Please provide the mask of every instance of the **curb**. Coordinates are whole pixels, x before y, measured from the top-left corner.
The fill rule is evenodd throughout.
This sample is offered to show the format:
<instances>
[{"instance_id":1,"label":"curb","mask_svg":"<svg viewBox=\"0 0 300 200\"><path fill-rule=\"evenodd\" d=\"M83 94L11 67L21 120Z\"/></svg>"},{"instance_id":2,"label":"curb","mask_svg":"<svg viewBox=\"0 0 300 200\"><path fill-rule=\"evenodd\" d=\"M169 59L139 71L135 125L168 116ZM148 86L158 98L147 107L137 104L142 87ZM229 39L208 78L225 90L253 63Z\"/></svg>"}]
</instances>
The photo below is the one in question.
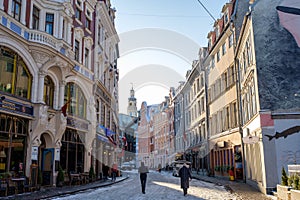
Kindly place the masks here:
<instances>
[{"instance_id":1,"label":"curb","mask_svg":"<svg viewBox=\"0 0 300 200\"><path fill-rule=\"evenodd\" d=\"M118 183L128 179L129 177L127 176L123 178L114 182L108 181L110 182L100 182L100 180L97 184L96 182L84 185L73 186L68 188L65 188L65 191L60 191L60 189L56 189L56 187L49 187L49 189L43 189L39 191L27 193L18 194L5 197L4 198L0 197L0 199L11 200L11 199L16 200L24 200L22 199L31 200L42 200L58 197L75 194L76 193L78 193L92 189L95 189L112 185L116 183Z\"/></svg>"},{"instance_id":2,"label":"curb","mask_svg":"<svg viewBox=\"0 0 300 200\"><path fill-rule=\"evenodd\" d=\"M62 196L69 195L81 192L92 189L95 189L108 186L113 185L113 184L121 182L128 179L129 178L128 176L120 180L114 182L101 184L100 185L96 185L91 187L82 188L78 188L72 191L63 192L58 194L50 195L49 196L40 198L41 200L44 199L48 199L50 198Z\"/></svg>"}]
</instances>

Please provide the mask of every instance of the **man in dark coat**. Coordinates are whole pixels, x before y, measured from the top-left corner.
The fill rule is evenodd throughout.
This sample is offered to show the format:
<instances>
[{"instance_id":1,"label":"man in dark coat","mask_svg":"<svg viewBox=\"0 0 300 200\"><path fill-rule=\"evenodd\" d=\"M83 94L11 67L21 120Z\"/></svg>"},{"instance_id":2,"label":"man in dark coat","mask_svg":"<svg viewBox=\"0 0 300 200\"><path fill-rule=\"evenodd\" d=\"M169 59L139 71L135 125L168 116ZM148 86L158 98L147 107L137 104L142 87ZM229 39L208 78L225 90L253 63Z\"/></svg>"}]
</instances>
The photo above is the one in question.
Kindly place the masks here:
<instances>
[{"instance_id":1,"label":"man in dark coat","mask_svg":"<svg viewBox=\"0 0 300 200\"><path fill-rule=\"evenodd\" d=\"M185 164L187 163L184 163L182 168L179 170L179 174L181 181L181 188L183 189L184 195L184 197L187 193L187 189L189 188L189 182L191 178L192 180L191 172L187 165Z\"/></svg>"},{"instance_id":2,"label":"man in dark coat","mask_svg":"<svg viewBox=\"0 0 300 200\"><path fill-rule=\"evenodd\" d=\"M141 166L139 167L138 171L140 174L140 179L142 187L142 193L145 194L146 181L147 177L147 173L149 172L148 168L144 165L144 162L141 162Z\"/></svg>"}]
</instances>

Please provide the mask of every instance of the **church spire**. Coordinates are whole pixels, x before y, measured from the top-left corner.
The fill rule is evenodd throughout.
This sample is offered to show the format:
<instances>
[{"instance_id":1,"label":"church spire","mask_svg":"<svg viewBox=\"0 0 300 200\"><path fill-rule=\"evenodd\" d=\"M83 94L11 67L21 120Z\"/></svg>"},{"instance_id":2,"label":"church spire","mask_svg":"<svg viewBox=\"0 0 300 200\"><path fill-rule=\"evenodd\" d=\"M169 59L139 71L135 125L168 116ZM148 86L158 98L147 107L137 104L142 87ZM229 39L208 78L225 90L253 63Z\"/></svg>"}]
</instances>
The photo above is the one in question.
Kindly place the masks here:
<instances>
[{"instance_id":1,"label":"church spire","mask_svg":"<svg viewBox=\"0 0 300 200\"><path fill-rule=\"evenodd\" d=\"M135 92L133 88L133 83L131 83L132 86L130 92L130 97L128 98L128 102L127 113L128 115L136 117L138 116L136 102L137 101L135 97Z\"/></svg>"}]
</instances>

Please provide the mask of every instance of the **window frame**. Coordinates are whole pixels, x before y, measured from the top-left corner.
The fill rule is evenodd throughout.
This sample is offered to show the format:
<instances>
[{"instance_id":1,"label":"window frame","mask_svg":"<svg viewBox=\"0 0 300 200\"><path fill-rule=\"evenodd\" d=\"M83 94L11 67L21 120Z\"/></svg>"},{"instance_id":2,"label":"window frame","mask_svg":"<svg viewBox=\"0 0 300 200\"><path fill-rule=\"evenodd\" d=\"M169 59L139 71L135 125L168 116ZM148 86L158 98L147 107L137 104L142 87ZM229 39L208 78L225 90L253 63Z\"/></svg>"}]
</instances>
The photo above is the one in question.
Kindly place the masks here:
<instances>
[{"instance_id":1,"label":"window frame","mask_svg":"<svg viewBox=\"0 0 300 200\"><path fill-rule=\"evenodd\" d=\"M22 0L12 0L11 5L11 14L13 18L20 22L21 18L22 6ZM17 5L19 9L18 10L19 12L17 16L16 15L16 5Z\"/></svg>"},{"instance_id":2,"label":"window frame","mask_svg":"<svg viewBox=\"0 0 300 200\"><path fill-rule=\"evenodd\" d=\"M54 13L50 13L46 12L45 19L45 32L51 35L55 34L54 33L54 23L55 19L54 21L55 16ZM53 21L48 21L47 16L53 16ZM50 26L51 28L51 32L47 32L49 31L47 30Z\"/></svg>"},{"instance_id":3,"label":"window frame","mask_svg":"<svg viewBox=\"0 0 300 200\"><path fill-rule=\"evenodd\" d=\"M32 29L37 30L39 30L40 12L40 10L37 6L33 5L32 14ZM34 12L37 11L37 13Z\"/></svg>"}]
</instances>

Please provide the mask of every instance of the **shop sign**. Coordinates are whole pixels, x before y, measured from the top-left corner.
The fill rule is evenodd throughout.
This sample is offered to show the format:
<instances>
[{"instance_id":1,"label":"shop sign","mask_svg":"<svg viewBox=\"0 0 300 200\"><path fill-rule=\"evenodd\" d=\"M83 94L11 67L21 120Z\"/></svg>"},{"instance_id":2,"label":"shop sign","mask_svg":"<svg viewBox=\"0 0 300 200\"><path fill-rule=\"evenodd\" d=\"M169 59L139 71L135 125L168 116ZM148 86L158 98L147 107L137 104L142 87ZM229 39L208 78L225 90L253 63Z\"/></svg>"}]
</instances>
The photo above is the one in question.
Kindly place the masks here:
<instances>
[{"instance_id":1,"label":"shop sign","mask_svg":"<svg viewBox=\"0 0 300 200\"><path fill-rule=\"evenodd\" d=\"M32 160L38 160L38 147L34 146L33 148L32 146L31 159Z\"/></svg>"},{"instance_id":2,"label":"shop sign","mask_svg":"<svg viewBox=\"0 0 300 200\"><path fill-rule=\"evenodd\" d=\"M33 107L29 105L27 105L17 102L7 99L0 101L0 109L3 110L11 111L12 112L22 114L26 114L32 116L33 114Z\"/></svg>"},{"instance_id":3,"label":"shop sign","mask_svg":"<svg viewBox=\"0 0 300 200\"><path fill-rule=\"evenodd\" d=\"M57 148L55 150L55 161L60 161L60 150L61 149Z\"/></svg>"}]
</instances>

